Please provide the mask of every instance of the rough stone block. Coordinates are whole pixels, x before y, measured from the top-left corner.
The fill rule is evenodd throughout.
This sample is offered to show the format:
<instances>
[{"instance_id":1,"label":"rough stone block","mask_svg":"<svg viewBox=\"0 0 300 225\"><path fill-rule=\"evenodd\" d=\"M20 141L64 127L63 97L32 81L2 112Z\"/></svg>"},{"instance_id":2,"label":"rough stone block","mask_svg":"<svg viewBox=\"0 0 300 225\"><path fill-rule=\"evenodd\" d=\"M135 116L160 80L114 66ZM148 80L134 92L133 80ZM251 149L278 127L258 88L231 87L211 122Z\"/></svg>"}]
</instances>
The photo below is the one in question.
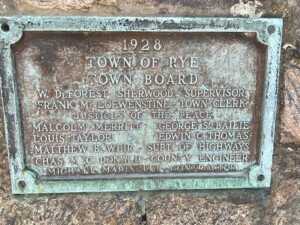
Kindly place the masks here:
<instances>
[{"instance_id":1,"label":"rough stone block","mask_svg":"<svg viewBox=\"0 0 300 225\"><path fill-rule=\"evenodd\" d=\"M285 70L284 75L284 104L281 113L281 131L280 138L282 143L291 143L300 142L300 69L294 68Z\"/></svg>"},{"instance_id":2,"label":"rough stone block","mask_svg":"<svg viewBox=\"0 0 300 225\"><path fill-rule=\"evenodd\" d=\"M102 224L115 225L119 224L128 225L141 225L141 217L139 213L139 208L136 202L132 200L119 200L112 197L105 197L97 195L89 195L85 194L81 195L77 195L45 196L36 198L32 197L13 199L10 197L5 198L6 194L0 190L0 203L1 207L0 212L0 224L69 224Z\"/></svg>"},{"instance_id":3,"label":"rough stone block","mask_svg":"<svg viewBox=\"0 0 300 225\"><path fill-rule=\"evenodd\" d=\"M112 6L116 6L117 4L117 0L98 0L100 1L94 0L42 0L44 1L36 0L22 0L22 1L31 5L34 7L44 9L55 9L68 10L75 9L85 11L92 7L94 3L95 4L98 4Z\"/></svg>"},{"instance_id":4,"label":"rough stone block","mask_svg":"<svg viewBox=\"0 0 300 225\"><path fill-rule=\"evenodd\" d=\"M260 208L252 204L240 204L238 205L227 201L193 196L184 195L180 196L176 195L169 195L165 197L156 197L150 200L149 201L146 208L147 214L147 224L151 225L158 224L170 225L175 224L204 224L208 225L217 224L239 224L248 225L259 224L260 218Z\"/></svg>"},{"instance_id":5,"label":"rough stone block","mask_svg":"<svg viewBox=\"0 0 300 225\"><path fill-rule=\"evenodd\" d=\"M283 181L285 182L278 183L278 185L272 188L271 194L268 198L268 200L264 206L264 217L260 224L277 225L285 224L294 225L298 225L300 220L300 199L299 195L300 195L299 189L300 181L299 179L289 179Z\"/></svg>"}]
</instances>

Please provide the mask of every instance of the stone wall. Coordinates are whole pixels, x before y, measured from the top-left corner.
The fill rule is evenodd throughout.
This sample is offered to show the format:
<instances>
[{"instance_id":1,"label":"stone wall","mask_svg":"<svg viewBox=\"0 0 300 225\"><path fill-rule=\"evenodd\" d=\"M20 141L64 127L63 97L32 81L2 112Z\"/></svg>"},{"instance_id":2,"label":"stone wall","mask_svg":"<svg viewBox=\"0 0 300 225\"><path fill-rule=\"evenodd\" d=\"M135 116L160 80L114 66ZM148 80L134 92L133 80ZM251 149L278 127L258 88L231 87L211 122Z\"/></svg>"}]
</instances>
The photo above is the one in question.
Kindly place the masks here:
<instances>
[{"instance_id":1,"label":"stone wall","mask_svg":"<svg viewBox=\"0 0 300 225\"><path fill-rule=\"evenodd\" d=\"M200 17L274 17L284 18L284 28L280 77L280 90L279 95L276 145L273 158L272 183L270 189L262 190L234 190L142 192L101 194L63 194L20 196L11 196L6 145L4 135L2 115L0 122L1 153L0 174L0 224L144 224L250 224L270 224L274 225L289 224L300 224L300 99L300 0L273 0L265 1L231 0L209 0L205 1L189 0L65 0L0 0L0 15L73 15L88 16L92 15L103 16L167 16Z\"/></svg>"}]
</instances>

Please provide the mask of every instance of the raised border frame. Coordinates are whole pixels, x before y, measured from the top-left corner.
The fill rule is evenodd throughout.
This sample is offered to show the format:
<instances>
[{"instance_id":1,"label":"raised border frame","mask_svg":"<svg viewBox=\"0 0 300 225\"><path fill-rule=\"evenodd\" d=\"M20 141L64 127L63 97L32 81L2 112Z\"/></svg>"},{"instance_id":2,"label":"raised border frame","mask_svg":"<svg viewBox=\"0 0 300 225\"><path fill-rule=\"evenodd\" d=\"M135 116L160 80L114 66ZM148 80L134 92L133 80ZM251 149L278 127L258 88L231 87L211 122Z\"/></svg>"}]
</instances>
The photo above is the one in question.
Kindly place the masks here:
<instances>
[{"instance_id":1,"label":"raised border frame","mask_svg":"<svg viewBox=\"0 0 300 225\"><path fill-rule=\"evenodd\" d=\"M192 189L217 189L240 188L265 188L270 186L271 178L272 157L274 142L279 70L280 66L280 55L283 20L277 19L255 18L251 19L241 18L192 18L158 17L154 18L140 17L37 17L26 16L22 17L0 17L0 63L1 89L4 117L5 134L9 157L9 164L12 190L12 194L47 193L93 192L137 191L142 190L169 190ZM67 180L63 181L57 180L38 180L35 174L25 168L19 105L15 73L14 63L10 46L20 40L24 31L87 31L135 32L251 32L255 32L259 42L267 46L264 86L262 99L259 156L258 164L251 167L246 176L236 177L212 177L190 178L154 178L118 180Z\"/></svg>"}]
</instances>

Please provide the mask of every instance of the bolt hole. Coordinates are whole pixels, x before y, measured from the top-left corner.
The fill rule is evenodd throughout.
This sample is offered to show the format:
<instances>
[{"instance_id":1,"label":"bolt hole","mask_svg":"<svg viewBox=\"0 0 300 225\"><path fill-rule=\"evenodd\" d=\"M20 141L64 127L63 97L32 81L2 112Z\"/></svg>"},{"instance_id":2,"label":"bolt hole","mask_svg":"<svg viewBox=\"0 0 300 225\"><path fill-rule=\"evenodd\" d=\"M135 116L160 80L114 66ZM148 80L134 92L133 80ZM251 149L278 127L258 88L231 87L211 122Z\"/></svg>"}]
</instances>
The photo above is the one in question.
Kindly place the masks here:
<instances>
[{"instance_id":1,"label":"bolt hole","mask_svg":"<svg viewBox=\"0 0 300 225\"><path fill-rule=\"evenodd\" d=\"M265 180L265 176L262 174L261 174L257 176L257 180L260 181L264 181Z\"/></svg>"},{"instance_id":2,"label":"bolt hole","mask_svg":"<svg viewBox=\"0 0 300 225\"><path fill-rule=\"evenodd\" d=\"M269 34L271 34L275 32L275 26L273 25L269 25L271 26L268 26L267 30Z\"/></svg>"},{"instance_id":3,"label":"bolt hole","mask_svg":"<svg viewBox=\"0 0 300 225\"><path fill-rule=\"evenodd\" d=\"M19 181L18 184L19 188L24 189L26 186L26 182L24 181Z\"/></svg>"},{"instance_id":4,"label":"bolt hole","mask_svg":"<svg viewBox=\"0 0 300 225\"><path fill-rule=\"evenodd\" d=\"M10 29L9 25L7 23L3 23L1 26L1 30L5 32L8 32Z\"/></svg>"}]
</instances>

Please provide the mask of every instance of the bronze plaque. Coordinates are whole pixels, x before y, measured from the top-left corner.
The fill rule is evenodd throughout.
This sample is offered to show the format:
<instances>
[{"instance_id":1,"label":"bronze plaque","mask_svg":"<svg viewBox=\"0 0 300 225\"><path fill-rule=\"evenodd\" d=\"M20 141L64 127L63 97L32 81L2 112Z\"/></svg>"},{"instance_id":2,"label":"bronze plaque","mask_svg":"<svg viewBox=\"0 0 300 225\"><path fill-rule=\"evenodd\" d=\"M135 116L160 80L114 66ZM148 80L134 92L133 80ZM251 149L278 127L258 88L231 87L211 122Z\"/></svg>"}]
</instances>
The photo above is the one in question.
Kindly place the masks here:
<instances>
[{"instance_id":1,"label":"bronze plaque","mask_svg":"<svg viewBox=\"0 0 300 225\"><path fill-rule=\"evenodd\" d=\"M90 18L78 27L75 22L80 18L49 18L42 24L31 18L24 18L27 22L15 29L24 31L17 41L6 48L8 59L12 58L12 72L5 72L10 76L4 76L2 89L5 106L7 124L15 124L13 130L7 130L11 146L10 155L13 162L11 169L17 183L13 185L14 193L34 193L135 190L262 187L269 186L276 104L276 97L281 21L273 20L261 20L199 19L176 22L161 18L155 20L137 19ZM7 94L6 87L16 96L16 101ZM11 110L15 103L17 112Z\"/></svg>"},{"instance_id":2,"label":"bronze plaque","mask_svg":"<svg viewBox=\"0 0 300 225\"><path fill-rule=\"evenodd\" d=\"M133 33L26 33L23 38L13 49L16 62L17 78L21 105L26 165L41 176L54 177L100 175L104 177L111 175L117 175L124 178L134 175L138 177L149 176L182 176L186 173L197 175L208 172L212 174L218 173L243 171L257 162L260 113L266 47L258 43L254 34L214 34L149 33L145 34Z\"/></svg>"}]
</instances>

